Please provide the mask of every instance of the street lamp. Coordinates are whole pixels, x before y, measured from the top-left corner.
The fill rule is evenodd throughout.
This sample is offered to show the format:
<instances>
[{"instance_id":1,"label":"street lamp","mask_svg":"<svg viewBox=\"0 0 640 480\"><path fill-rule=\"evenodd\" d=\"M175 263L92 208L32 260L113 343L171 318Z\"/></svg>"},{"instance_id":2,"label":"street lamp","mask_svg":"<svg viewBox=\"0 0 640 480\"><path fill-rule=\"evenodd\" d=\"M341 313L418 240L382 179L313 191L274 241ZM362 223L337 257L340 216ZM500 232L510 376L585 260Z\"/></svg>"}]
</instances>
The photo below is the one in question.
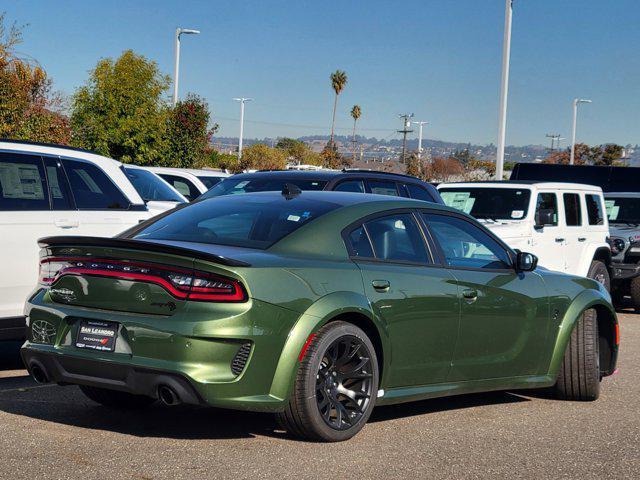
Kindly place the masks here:
<instances>
[{"instance_id":1,"label":"street lamp","mask_svg":"<svg viewBox=\"0 0 640 480\"><path fill-rule=\"evenodd\" d=\"M574 166L575 154L576 137L577 123L577 111L579 103L592 103L592 100L586 99L575 98L573 101L573 117L572 140L572 144L571 149L570 160L569 164Z\"/></svg>"},{"instance_id":2,"label":"street lamp","mask_svg":"<svg viewBox=\"0 0 640 480\"><path fill-rule=\"evenodd\" d=\"M239 97L241 98L234 98L233 100L240 102L240 131L239 135L238 154L238 160L240 160L242 156L243 138L243 134L244 112L244 107L246 102L252 101L253 100L250 98Z\"/></svg>"},{"instance_id":3,"label":"street lamp","mask_svg":"<svg viewBox=\"0 0 640 480\"><path fill-rule=\"evenodd\" d=\"M423 150L422 146L423 132L423 126L429 124L429 122L425 121L416 121L411 123L419 126L418 147L418 159L421 160L421 155Z\"/></svg>"},{"instance_id":4,"label":"street lamp","mask_svg":"<svg viewBox=\"0 0 640 480\"><path fill-rule=\"evenodd\" d=\"M177 28L175 34L175 57L174 76L173 95L172 104L174 108L177 103L178 99L179 68L180 54L180 36L183 34L198 34L201 32L199 30L189 29Z\"/></svg>"},{"instance_id":5,"label":"street lamp","mask_svg":"<svg viewBox=\"0 0 640 480\"><path fill-rule=\"evenodd\" d=\"M509 79L509 73L510 53L513 0L506 0L505 13L505 22L503 48L501 88L499 114L499 126L496 165L496 179L501 181L503 176L506 132L506 125L507 103Z\"/></svg>"}]
</instances>

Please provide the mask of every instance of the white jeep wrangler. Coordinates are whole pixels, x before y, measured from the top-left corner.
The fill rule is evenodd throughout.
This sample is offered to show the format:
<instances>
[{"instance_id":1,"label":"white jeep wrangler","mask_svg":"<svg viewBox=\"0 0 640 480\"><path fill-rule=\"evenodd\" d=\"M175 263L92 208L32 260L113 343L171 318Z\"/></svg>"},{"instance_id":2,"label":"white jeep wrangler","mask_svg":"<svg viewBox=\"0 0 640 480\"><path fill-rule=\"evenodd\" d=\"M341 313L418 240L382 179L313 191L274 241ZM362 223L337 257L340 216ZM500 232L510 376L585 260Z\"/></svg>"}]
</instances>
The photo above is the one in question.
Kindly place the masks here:
<instances>
[{"instance_id":1,"label":"white jeep wrangler","mask_svg":"<svg viewBox=\"0 0 640 480\"><path fill-rule=\"evenodd\" d=\"M480 221L513 248L533 253L539 257L539 264L548 269L592 278L600 282L609 290L611 281L611 251L607 239L609 232L608 220L605 214L602 188L588 185L550 182L495 181L491 182L443 183L437 187L446 205L462 210Z\"/></svg>"}]
</instances>

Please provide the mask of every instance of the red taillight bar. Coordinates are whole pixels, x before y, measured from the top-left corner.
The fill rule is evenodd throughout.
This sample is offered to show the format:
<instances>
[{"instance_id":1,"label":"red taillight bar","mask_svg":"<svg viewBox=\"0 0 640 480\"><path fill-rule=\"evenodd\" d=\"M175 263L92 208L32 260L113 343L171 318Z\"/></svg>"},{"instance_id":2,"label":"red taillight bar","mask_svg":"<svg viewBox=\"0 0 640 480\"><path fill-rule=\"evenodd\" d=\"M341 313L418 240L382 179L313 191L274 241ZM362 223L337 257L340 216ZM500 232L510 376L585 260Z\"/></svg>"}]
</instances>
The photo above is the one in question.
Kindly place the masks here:
<instances>
[{"instance_id":1,"label":"red taillight bar","mask_svg":"<svg viewBox=\"0 0 640 480\"><path fill-rule=\"evenodd\" d=\"M41 277L40 282L46 285L51 285L64 276L68 275L105 277L144 282L159 285L176 298L184 300L231 302L242 302L247 300L246 292L241 283L233 279L198 271L168 267L161 265L105 259L91 258L62 257L60 258L48 258L41 261L41 271L44 264L56 262L69 265L61 268L53 276ZM188 278L189 284L179 284L171 278L181 275ZM194 286L195 281L201 284L211 283L211 286ZM141 271L128 271L127 268L134 268ZM79 265L72 265L75 263L82 263Z\"/></svg>"}]
</instances>

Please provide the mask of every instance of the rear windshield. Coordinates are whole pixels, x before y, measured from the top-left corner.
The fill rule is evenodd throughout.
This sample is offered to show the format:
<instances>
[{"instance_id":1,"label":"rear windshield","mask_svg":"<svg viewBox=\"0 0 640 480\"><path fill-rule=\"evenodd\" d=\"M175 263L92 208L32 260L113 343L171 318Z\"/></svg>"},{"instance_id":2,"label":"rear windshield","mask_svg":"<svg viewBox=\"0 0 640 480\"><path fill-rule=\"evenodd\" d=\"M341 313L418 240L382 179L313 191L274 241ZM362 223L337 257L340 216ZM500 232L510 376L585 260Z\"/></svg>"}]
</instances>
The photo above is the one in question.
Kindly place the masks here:
<instances>
[{"instance_id":1,"label":"rear windshield","mask_svg":"<svg viewBox=\"0 0 640 480\"><path fill-rule=\"evenodd\" d=\"M207 189L210 189L219 183L222 179L222 177L206 176L197 176L198 179L204 184Z\"/></svg>"},{"instance_id":2,"label":"rear windshield","mask_svg":"<svg viewBox=\"0 0 640 480\"><path fill-rule=\"evenodd\" d=\"M197 202L189 206L174 212L160 219L135 235L136 239L180 241L265 249L304 225L324 214L339 207L341 205L323 201L309 201L299 198L287 201L284 197L278 198L271 195L252 195L242 199L225 197Z\"/></svg>"},{"instance_id":3,"label":"rear windshield","mask_svg":"<svg viewBox=\"0 0 640 480\"><path fill-rule=\"evenodd\" d=\"M142 198L145 202L152 201L167 201L184 203L184 199L163 180L149 171L137 168L123 167L124 172Z\"/></svg>"},{"instance_id":4,"label":"rear windshield","mask_svg":"<svg viewBox=\"0 0 640 480\"><path fill-rule=\"evenodd\" d=\"M328 181L308 179L275 177L267 178L263 177L255 178L245 176L238 178L230 177L223 180L216 185L210 190L203 194L202 198L208 198L232 194L238 194L254 192L275 191L282 191L285 184L293 184L297 186L302 190L323 190Z\"/></svg>"},{"instance_id":5,"label":"rear windshield","mask_svg":"<svg viewBox=\"0 0 640 480\"><path fill-rule=\"evenodd\" d=\"M617 223L640 224L640 198L611 197L607 196L605 199L605 206L609 222L613 223Z\"/></svg>"},{"instance_id":6,"label":"rear windshield","mask_svg":"<svg viewBox=\"0 0 640 480\"><path fill-rule=\"evenodd\" d=\"M439 193L446 205L462 211L476 218L497 220L502 219L516 220L526 218L531 194L529 189L503 188L441 188Z\"/></svg>"}]
</instances>

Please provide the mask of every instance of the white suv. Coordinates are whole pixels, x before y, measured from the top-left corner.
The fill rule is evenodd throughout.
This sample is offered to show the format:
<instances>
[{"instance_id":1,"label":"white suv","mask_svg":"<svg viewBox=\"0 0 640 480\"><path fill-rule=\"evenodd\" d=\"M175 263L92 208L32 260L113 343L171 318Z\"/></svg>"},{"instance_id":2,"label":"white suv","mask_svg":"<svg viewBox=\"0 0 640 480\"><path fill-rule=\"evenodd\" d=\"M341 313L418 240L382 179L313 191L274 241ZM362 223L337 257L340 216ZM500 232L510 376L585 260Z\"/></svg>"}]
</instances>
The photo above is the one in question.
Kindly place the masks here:
<instances>
[{"instance_id":1,"label":"white suv","mask_svg":"<svg viewBox=\"0 0 640 480\"><path fill-rule=\"evenodd\" d=\"M25 300L37 283L39 249L36 241L42 237L57 235L113 236L159 212L150 212L145 203L125 174L120 162L85 151L64 147L3 140L0 144L0 250L2 257L3 274L0 280L0 340L23 337L25 324L22 311Z\"/></svg>"},{"instance_id":2,"label":"white suv","mask_svg":"<svg viewBox=\"0 0 640 480\"><path fill-rule=\"evenodd\" d=\"M178 191L190 201L192 201L230 175L224 172L215 170L185 169L181 168L162 167L145 167L159 176L170 185Z\"/></svg>"},{"instance_id":3,"label":"white suv","mask_svg":"<svg viewBox=\"0 0 640 480\"><path fill-rule=\"evenodd\" d=\"M607 218L605 214L602 190L594 186L568 183L536 182L499 182L440 183L438 189L446 205L457 208L475 217L513 248L533 253L539 257L539 264L548 269L593 278L610 288L611 252L607 239L609 231Z\"/></svg>"}]
</instances>

